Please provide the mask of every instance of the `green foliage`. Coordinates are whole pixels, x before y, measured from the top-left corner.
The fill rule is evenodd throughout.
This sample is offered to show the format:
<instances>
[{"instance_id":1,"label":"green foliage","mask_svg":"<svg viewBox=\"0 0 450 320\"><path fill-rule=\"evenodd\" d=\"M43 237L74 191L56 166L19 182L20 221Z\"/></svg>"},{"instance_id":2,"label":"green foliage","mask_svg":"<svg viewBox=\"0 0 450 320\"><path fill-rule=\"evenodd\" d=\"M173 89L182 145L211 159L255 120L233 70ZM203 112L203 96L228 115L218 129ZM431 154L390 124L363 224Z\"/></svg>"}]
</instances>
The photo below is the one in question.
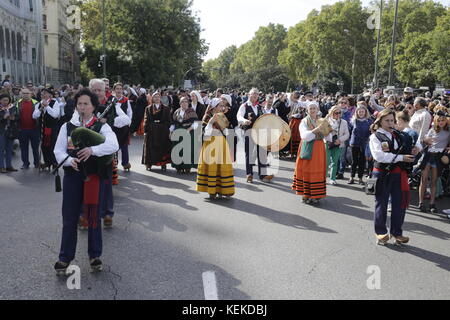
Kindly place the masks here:
<instances>
[{"instance_id":1,"label":"green foliage","mask_svg":"<svg viewBox=\"0 0 450 320\"><path fill-rule=\"evenodd\" d=\"M207 53L207 47L200 37L201 30L199 20L191 11L192 1L188 0L123 0L119 1L108 1L105 14L106 25L107 75L113 79L121 77L133 83L152 84L160 86L179 82L187 70L201 66L202 58ZM98 66L99 57L102 53L102 0L88 0L83 3L82 11L83 13L82 24L86 64L88 69L98 76L102 75L103 71Z\"/></svg>"},{"instance_id":2,"label":"green foliage","mask_svg":"<svg viewBox=\"0 0 450 320\"><path fill-rule=\"evenodd\" d=\"M368 23L371 19L371 12L363 7L360 0L345 0L331 5L323 6L320 11L314 10L309 13L307 19L290 28L287 32L283 26L272 24L257 31L253 39L238 48L232 47L225 49L219 58L208 61L203 65L203 70L211 86L238 87L278 88L283 91L288 81L291 86L301 85L311 87L316 85L323 90L329 92L338 91L337 81L343 81L345 91L350 93L352 74L354 78L354 92L360 92L374 77L377 30L369 29ZM400 0L399 5L396 43L395 68L395 85L400 86L427 86L432 87L438 82L450 87L450 9L435 1L409 0ZM391 52L392 31L395 7L395 0L384 1L382 19L379 64L379 79L382 86L387 85ZM379 4L379 0L374 0L371 4ZM353 57L355 53L355 63L353 67Z\"/></svg>"}]
</instances>

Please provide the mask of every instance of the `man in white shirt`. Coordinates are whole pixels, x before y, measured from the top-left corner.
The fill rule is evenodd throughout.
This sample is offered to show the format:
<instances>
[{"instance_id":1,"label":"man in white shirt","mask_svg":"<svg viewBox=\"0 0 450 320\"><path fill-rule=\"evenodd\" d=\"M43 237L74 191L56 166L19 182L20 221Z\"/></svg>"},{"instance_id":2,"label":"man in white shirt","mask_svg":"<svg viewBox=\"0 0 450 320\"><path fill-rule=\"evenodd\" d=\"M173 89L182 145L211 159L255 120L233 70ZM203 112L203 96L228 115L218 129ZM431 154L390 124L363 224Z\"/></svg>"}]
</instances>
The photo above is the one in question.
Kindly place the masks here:
<instances>
[{"instance_id":1,"label":"man in white shirt","mask_svg":"<svg viewBox=\"0 0 450 320\"><path fill-rule=\"evenodd\" d=\"M427 103L425 99L419 97L415 99L414 104L415 112L411 119L409 124L411 128L419 134L419 140L422 144L422 142L429 130L431 125L432 120L432 116L426 108L427 107Z\"/></svg>"},{"instance_id":2,"label":"man in white shirt","mask_svg":"<svg viewBox=\"0 0 450 320\"><path fill-rule=\"evenodd\" d=\"M272 175L267 175L267 152L262 148L254 144L250 137L248 130L252 128L258 117L263 116L263 108L259 103L259 89L254 88L249 91L249 100L240 107L237 114L237 120L242 129L246 131L245 138L246 171L247 175L247 182L252 183L253 181L253 168L255 161L254 153L256 152L258 160L258 173L261 180L265 182L269 182L275 177Z\"/></svg>"}]
</instances>

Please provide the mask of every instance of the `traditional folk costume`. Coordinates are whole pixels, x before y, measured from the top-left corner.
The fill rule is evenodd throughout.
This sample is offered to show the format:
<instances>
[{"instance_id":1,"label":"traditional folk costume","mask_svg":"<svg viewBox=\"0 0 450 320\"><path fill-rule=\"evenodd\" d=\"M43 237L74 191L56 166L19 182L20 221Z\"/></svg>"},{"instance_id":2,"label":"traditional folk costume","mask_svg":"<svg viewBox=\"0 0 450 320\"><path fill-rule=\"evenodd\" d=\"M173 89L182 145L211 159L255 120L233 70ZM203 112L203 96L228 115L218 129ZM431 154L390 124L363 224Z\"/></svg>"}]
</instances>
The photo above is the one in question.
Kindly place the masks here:
<instances>
[{"instance_id":1,"label":"traditional folk costume","mask_svg":"<svg viewBox=\"0 0 450 320\"><path fill-rule=\"evenodd\" d=\"M192 94L195 94L197 98L197 103L193 104L195 103L191 102L190 106L196 113L199 120L203 119L204 116L207 108L206 107L203 103L203 99L201 97L200 93L197 91L192 91Z\"/></svg>"},{"instance_id":2,"label":"traditional folk costume","mask_svg":"<svg viewBox=\"0 0 450 320\"><path fill-rule=\"evenodd\" d=\"M376 201L374 221L375 231L380 245L385 243L390 239L386 225L388 204L390 199L392 208L391 215L390 234L396 238L398 243L407 243L404 241L398 241L407 239L402 236L403 232L402 227L405 218L405 214L410 202L410 192L408 180L408 172L411 168L411 164L403 162L403 155L412 154L413 145L411 136L405 133L397 131L391 133L379 127L376 133L371 135L369 144L371 152L375 161L373 173L373 177L378 179L375 195ZM389 146L389 151L383 151L382 143L387 143ZM421 151L420 142L415 146Z\"/></svg>"},{"instance_id":3,"label":"traditional folk costume","mask_svg":"<svg viewBox=\"0 0 450 320\"><path fill-rule=\"evenodd\" d=\"M200 154L198 169L197 182L196 190L200 192L207 192L213 200L217 195L230 197L234 195L235 191L234 176L231 156L229 146L226 137L228 133L227 128L223 129L216 123L210 123L209 119L204 131L204 142Z\"/></svg>"},{"instance_id":4,"label":"traditional folk costume","mask_svg":"<svg viewBox=\"0 0 450 320\"><path fill-rule=\"evenodd\" d=\"M258 160L258 174L260 179L263 180L267 177L267 151L263 148L255 144L251 138L248 130L252 128L257 119L264 114L262 106L257 102L254 104L249 100L241 106L238 111L237 118L242 128L245 132L245 147L246 169L247 178L248 182L252 182L253 171L253 167L255 163L255 157L254 155L256 151L256 157ZM244 120L250 120L252 124L248 125L243 125Z\"/></svg>"},{"instance_id":5,"label":"traditional folk costume","mask_svg":"<svg viewBox=\"0 0 450 320\"><path fill-rule=\"evenodd\" d=\"M94 117L84 127L99 133L105 138L105 142L91 147L93 154L83 165L84 169L76 172L71 165L74 158L70 157L64 162L63 199L62 211L63 221L63 225L61 247L59 257L60 262L67 264L74 260L76 251L77 239L77 226L81 211L88 222L88 253L90 259L98 259L102 254L102 240L100 211L101 207L107 199L105 198L106 186L104 182L111 173L111 164L106 164L100 165L99 157L111 155L118 151L119 147L116 136L108 124L103 124ZM77 112L75 112L72 120L62 126L55 147L54 154L60 164L71 152L73 148L71 133L82 125ZM86 181L86 173L89 179Z\"/></svg>"},{"instance_id":6,"label":"traditional folk costume","mask_svg":"<svg viewBox=\"0 0 450 320\"><path fill-rule=\"evenodd\" d=\"M299 130L302 141L296 163L296 166L294 176L293 189L297 195L303 195L303 199L306 201L309 199L320 199L326 197L326 162L327 164L324 138L323 134L317 133L315 134L311 132L317 127L316 121L309 116L308 116L301 121ZM326 138L327 140L331 140L331 133Z\"/></svg>"},{"instance_id":7,"label":"traditional folk costume","mask_svg":"<svg viewBox=\"0 0 450 320\"><path fill-rule=\"evenodd\" d=\"M131 124L131 118L132 114L131 107L126 97L122 97L120 101L115 98L114 96L110 96L108 100L100 109L100 113L104 112L107 106L105 106L112 103L114 104L109 110L105 116L107 123L112 129L116 135L118 142L122 149L122 165L124 160L127 160L128 153L129 133L129 127ZM113 171L112 184L117 186L118 182L118 173L117 169L118 161L118 154L115 155L115 160L113 164ZM130 162L128 160L127 164Z\"/></svg>"},{"instance_id":8,"label":"traditional folk costume","mask_svg":"<svg viewBox=\"0 0 450 320\"><path fill-rule=\"evenodd\" d=\"M35 109L32 115L33 119L37 120L41 127L41 149L44 161L43 168L50 168L53 164L53 166L57 165L55 157L53 153L54 148L58 135L58 127L59 123L58 121L60 114L60 108L59 104L56 99L51 99L48 101L49 105L41 112L41 103L35 104Z\"/></svg>"},{"instance_id":9,"label":"traditional folk costume","mask_svg":"<svg viewBox=\"0 0 450 320\"><path fill-rule=\"evenodd\" d=\"M289 116L290 119L289 126L291 130L291 134L290 153L292 157L298 156L299 146L300 148L301 137L299 129L301 121L306 116L305 108L302 102L299 102L292 106L291 107L291 112Z\"/></svg>"},{"instance_id":10,"label":"traditional folk costume","mask_svg":"<svg viewBox=\"0 0 450 320\"><path fill-rule=\"evenodd\" d=\"M153 104L147 107L145 111L144 124L144 128L145 136L144 140L142 164L146 165L148 171L153 166L161 166L165 172L166 169L166 165L172 162L170 153L171 151L170 130L169 130L171 122L170 113L170 108L161 104L157 105Z\"/></svg>"},{"instance_id":11,"label":"traditional folk costume","mask_svg":"<svg viewBox=\"0 0 450 320\"><path fill-rule=\"evenodd\" d=\"M184 111L180 106L173 114L173 120L172 124L170 128L170 133L178 129L187 129L191 128L190 135L190 150L181 149L181 152L177 153L178 156L182 163L174 163L174 159L172 159L172 167L176 169L178 173L184 171L189 172L193 168L197 168L197 163L198 159L195 153L195 139L194 132L198 125L198 117L196 113L192 108L188 108ZM184 147L188 145L182 141L184 140L182 138L181 141L172 141L172 149L177 147L178 143L183 143ZM183 156L185 151L189 151L190 154L188 162L183 161Z\"/></svg>"},{"instance_id":12,"label":"traditional folk costume","mask_svg":"<svg viewBox=\"0 0 450 320\"><path fill-rule=\"evenodd\" d=\"M132 112L131 101L127 97L123 96L117 102L121 104L121 108L128 117L129 119L129 124L125 126L121 127L114 127L113 130L116 134L118 138L120 149L122 153L122 161L121 163L124 169L129 171L131 167L129 160L129 154L130 134L130 127L133 116L133 110Z\"/></svg>"}]
</instances>

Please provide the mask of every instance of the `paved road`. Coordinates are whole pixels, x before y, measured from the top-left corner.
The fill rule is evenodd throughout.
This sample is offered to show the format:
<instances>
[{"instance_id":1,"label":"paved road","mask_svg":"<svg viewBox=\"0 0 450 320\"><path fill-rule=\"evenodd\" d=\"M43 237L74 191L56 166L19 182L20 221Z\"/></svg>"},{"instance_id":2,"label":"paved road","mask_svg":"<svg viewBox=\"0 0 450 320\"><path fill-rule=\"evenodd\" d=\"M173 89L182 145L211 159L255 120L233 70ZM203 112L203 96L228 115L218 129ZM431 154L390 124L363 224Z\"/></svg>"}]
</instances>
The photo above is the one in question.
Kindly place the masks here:
<instances>
[{"instance_id":1,"label":"paved road","mask_svg":"<svg viewBox=\"0 0 450 320\"><path fill-rule=\"evenodd\" d=\"M255 183L251 185L245 184L245 172L242 166L236 168L237 193L234 199L212 203L204 200L205 195L195 192L195 174L180 176L171 168L165 175L158 171L146 172L140 162L142 140L134 137L131 150L133 167L131 173L120 172L120 185L114 188L116 205L115 228L104 232L104 254L105 272L98 274L89 273L87 254L87 233L80 233L76 264L82 269L81 290L68 290L65 279L57 278L52 269L59 250L61 227L61 195L54 192L53 177L46 173L38 174L34 169L0 176L1 209L0 240L0 299L205 299L202 273L209 271L215 272L218 299L448 299L450 295L450 223L442 216L423 214L412 208L406 217L405 234L412 238L411 244L404 248L375 246L372 219L374 208L374 199L364 194L358 186L328 186L329 197L317 208L304 204L290 189L294 163L289 161L281 161L279 174L272 184ZM368 290L367 283L369 266L377 266L381 273L380 290ZM447 198L439 203L440 207L450 207L450 202ZM21 163L16 155L14 165L20 167Z\"/></svg>"}]
</instances>

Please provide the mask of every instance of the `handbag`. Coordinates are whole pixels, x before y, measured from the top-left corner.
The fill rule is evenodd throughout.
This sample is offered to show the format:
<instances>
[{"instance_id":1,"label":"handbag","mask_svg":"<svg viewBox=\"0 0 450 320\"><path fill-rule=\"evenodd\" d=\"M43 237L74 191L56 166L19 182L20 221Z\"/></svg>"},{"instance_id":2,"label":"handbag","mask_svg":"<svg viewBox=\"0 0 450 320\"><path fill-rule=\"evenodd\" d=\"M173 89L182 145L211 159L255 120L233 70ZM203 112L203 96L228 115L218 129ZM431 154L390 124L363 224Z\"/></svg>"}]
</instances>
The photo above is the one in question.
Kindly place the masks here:
<instances>
[{"instance_id":1,"label":"handbag","mask_svg":"<svg viewBox=\"0 0 450 320\"><path fill-rule=\"evenodd\" d=\"M338 140L340 131L341 121L340 119L338 130L338 134L337 135L333 135L332 140L332 142L327 142L327 145L328 149L333 149L341 146L334 143L336 142L334 141Z\"/></svg>"}]
</instances>

